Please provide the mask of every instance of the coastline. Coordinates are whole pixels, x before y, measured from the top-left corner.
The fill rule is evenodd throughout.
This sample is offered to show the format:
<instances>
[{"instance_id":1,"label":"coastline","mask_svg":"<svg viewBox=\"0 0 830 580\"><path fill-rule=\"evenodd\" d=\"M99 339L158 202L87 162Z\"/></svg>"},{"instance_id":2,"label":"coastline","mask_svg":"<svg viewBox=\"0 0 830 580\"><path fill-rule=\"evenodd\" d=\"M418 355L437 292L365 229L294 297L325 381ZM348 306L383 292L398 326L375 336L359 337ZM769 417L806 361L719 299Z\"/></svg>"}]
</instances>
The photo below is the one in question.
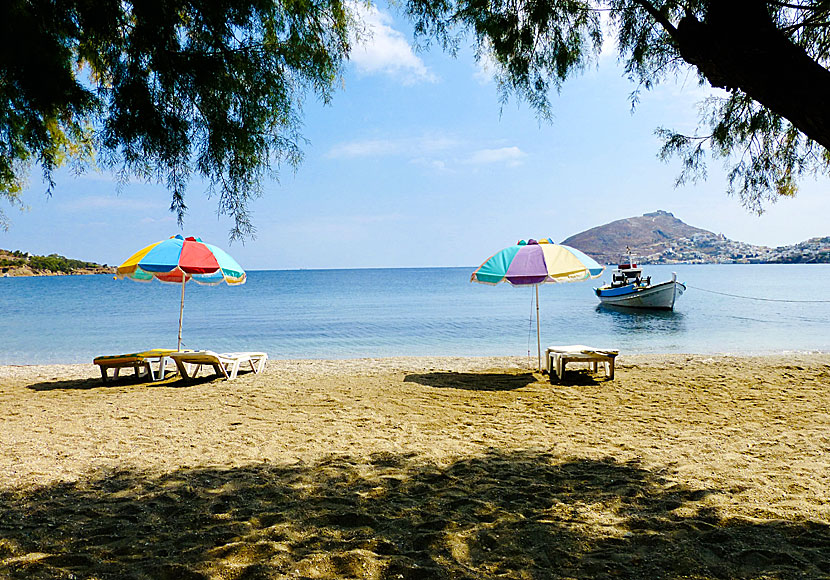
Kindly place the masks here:
<instances>
[{"instance_id":1,"label":"coastline","mask_svg":"<svg viewBox=\"0 0 830 580\"><path fill-rule=\"evenodd\" d=\"M479 577L498 574L513 579L541 573L554 577L645 577L706 571L701 579L801 573L818 578L830 563L830 354L758 356L650 355L619 356L615 380L577 370L561 385L527 369L527 357L423 357L344 360L270 360L262 375L244 374L234 381L212 380L101 384L98 368L90 364L0 366L0 401L5 413L0 438L0 509L10 517L0 524L0 568L12 578L42 575L146 574L211 578L260 571L250 577Z\"/></svg>"},{"instance_id":2,"label":"coastline","mask_svg":"<svg viewBox=\"0 0 830 580\"><path fill-rule=\"evenodd\" d=\"M93 269L80 269L69 272L57 271L35 270L28 268L15 268L0 272L0 277L13 278L39 277L62 276L75 276L98 275L115 275L116 268L102 267Z\"/></svg>"}]
</instances>

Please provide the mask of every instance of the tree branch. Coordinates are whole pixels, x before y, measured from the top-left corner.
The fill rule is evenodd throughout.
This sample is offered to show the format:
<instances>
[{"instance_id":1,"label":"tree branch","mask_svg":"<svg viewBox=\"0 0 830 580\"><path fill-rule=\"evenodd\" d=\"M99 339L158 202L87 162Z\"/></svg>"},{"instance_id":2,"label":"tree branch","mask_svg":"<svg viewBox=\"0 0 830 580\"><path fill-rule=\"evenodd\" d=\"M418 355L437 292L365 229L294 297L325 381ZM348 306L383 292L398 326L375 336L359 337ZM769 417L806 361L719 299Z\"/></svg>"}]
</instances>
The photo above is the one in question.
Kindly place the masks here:
<instances>
[{"instance_id":1,"label":"tree branch","mask_svg":"<svg viewBox=\"0 0 830 580\"><path fill-rule=\"evenodd\" d=\"M667 31L672 38L675 38L677 34L677 29L669 20L665 15L650 2L646 0L634 0L634 3L642 7L657 22Z\"/></svg>"}]
</instances>

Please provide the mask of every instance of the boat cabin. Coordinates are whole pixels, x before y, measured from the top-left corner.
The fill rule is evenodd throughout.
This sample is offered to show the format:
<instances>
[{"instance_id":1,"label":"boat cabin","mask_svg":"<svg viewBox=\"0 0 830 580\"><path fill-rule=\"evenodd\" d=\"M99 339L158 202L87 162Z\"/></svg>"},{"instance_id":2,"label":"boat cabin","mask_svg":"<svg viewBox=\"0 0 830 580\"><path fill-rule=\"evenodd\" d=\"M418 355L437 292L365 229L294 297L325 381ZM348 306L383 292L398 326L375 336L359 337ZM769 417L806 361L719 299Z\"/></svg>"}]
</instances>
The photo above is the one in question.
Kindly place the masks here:
<instances>
[{"instance_id":1,"label":"boat cabin","mask_svg":"<svg viewBox=\"0 0 830 580\"><path fill-rule=\"evenodd\" d=\"M625 286L631 284L640 284L644 282L650 285L650 277L646 277L645 281L642 277L642 269L633 263L626 263L622 264L619 264L617 268L612 271L612 279L611 286L616 287Z\"/></svg>"}]
</instances>

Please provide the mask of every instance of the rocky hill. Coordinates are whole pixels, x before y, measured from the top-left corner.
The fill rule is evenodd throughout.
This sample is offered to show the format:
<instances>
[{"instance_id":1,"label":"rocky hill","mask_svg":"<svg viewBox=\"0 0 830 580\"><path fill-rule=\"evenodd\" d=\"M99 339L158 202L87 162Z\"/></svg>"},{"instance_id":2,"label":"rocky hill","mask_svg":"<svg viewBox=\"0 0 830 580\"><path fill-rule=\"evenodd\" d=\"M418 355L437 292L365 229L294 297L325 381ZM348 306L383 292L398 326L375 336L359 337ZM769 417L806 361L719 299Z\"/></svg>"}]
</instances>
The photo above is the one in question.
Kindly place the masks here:
<instances>
[{"instance_id":1,"label":"rocky hill","mask_svg":"<svg viewBox=\"0 0 830 580\"><path fill-rule=\"evenodd\" d=\"M688 225L668 212L659 210L642 216L623 219L590 229L570 237L562 242L583 251L601 263L616 265L625 254L627 246L638 262L655 264L665 263L830 263L830 237L811 239L792 246L771 247L754 245L731 240L720 234Z\"/></svg>"},{"instance_id":2,"label":"rocky hill","mask_svg":"<svg viewBox=\"0 0 830 580\"><path fill-rule=\"evenodd\" d=\"M9 251L0 249L0 276L6 277L21 276L77 275L86 274L114 274L115 269L105 265L66 258L57 254L46 256L31 255L21 251Z\"/></svg>"}]
</instances>

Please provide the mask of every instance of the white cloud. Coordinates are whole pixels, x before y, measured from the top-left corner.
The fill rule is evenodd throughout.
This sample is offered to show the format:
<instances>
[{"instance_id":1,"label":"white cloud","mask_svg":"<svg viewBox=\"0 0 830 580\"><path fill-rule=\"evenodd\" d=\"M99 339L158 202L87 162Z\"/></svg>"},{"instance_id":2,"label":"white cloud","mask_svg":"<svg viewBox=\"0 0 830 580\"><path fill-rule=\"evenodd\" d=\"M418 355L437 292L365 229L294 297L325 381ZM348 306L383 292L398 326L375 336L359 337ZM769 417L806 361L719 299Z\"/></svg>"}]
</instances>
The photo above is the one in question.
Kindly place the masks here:
<instances>
[{"instance_id":1,"label":"white cloud","mask_svg":"<svg viewBox=\"0 0 830 580\"><path fill-rule=\"evenodd\" d=\"M478 165L504 163L510 166L518 166L526 155L519 147L513 146L494 149L483 149L473 152L466 162L470 164Z\"/></svg>"},{"instance_id":2,"label":"white cloud","mask_svg":"<svg viewBox=\"0 0 830 580\"><path fill-rule=\"evenodd\" d=\"M393 140L379 139L372 140L360 140L337 144L332 147L325 156L331 158L345 158L376 157L393 155L401 153L401 143Z\"/></svg>"},{"instance_id":3,"label":"white cloud","mask_svg":"<svg viewBox=\"0 0 830 580\"><path fill-rule=\"evenodd\" d=\"M447 171L462 165L482 165L503 164L509 167L519 166L527 155L517 146L471 150L471 142L446 136L431 135L414 138L356 140L335 145L325 154L328 158L343 159L394 157L408 158L409 163L438 171Z\"/></svg>"},{"instance_id":4,"label":"white cloud","mask_svg":"<svg viewBox=\"0 0 830 580\"><path fill-rule=\"evenodd\" d=\"M436 82L437 78L429 71L420 58L416 56L401 32L392 27L393 21L392 17L373 6L368 6L359 2L352 2L352 8L365 27L365 33L362 38L353 40L355 46L349 58L355 64L359 72L370 75L381 74L394 77L406 84L414 84L420 82Z\"/></svg>"},{"instance_id":5,"label":"white cloud","mask_svg":"<svg viewBox=\"0 0 830 580\"><path fill-rule=\"evenodd\" d=\"M493 83L493 78L498 66L496 61L489 52L483 50L476 60L476 69L472 77L481 85L488 85Z\"/></svg>"},{"instance_id":6,"label":"white cloud","mask_svg":"<svg viewBox=\"0 0 830 580\"><path fill-rule=\"evenodd\" d=\"M600 17L603 39L599 57L603 61L608 61L615 60L618 55L617 31L610 18L610 12L601 12Z\"/></svg>"},{"instance_id":7,"label":"white cloud","mask_svg":"<svg viewBox=\"0 0 830 580\"><path fill-rule=\"evenodd\" d=\"M436 135L438 136L426 136L414 138L357 140L338 144L332 147L325 156L331 158L357 158L361 157L404 156L420 155L448 150L459 146L459 141L450 137Z\"/></svg>"},{"instance_id":8,"label":"white cloud","mask_svg":"<svg viewBox=\"0 0 830 580\"><path fill-rule=\"evenodd\" d=\"M421 157L415 158L410 161L411 164L442 172L448 170L447 165L445 161L437 159L432 159Z\"/></svg>"}]
</instances>

